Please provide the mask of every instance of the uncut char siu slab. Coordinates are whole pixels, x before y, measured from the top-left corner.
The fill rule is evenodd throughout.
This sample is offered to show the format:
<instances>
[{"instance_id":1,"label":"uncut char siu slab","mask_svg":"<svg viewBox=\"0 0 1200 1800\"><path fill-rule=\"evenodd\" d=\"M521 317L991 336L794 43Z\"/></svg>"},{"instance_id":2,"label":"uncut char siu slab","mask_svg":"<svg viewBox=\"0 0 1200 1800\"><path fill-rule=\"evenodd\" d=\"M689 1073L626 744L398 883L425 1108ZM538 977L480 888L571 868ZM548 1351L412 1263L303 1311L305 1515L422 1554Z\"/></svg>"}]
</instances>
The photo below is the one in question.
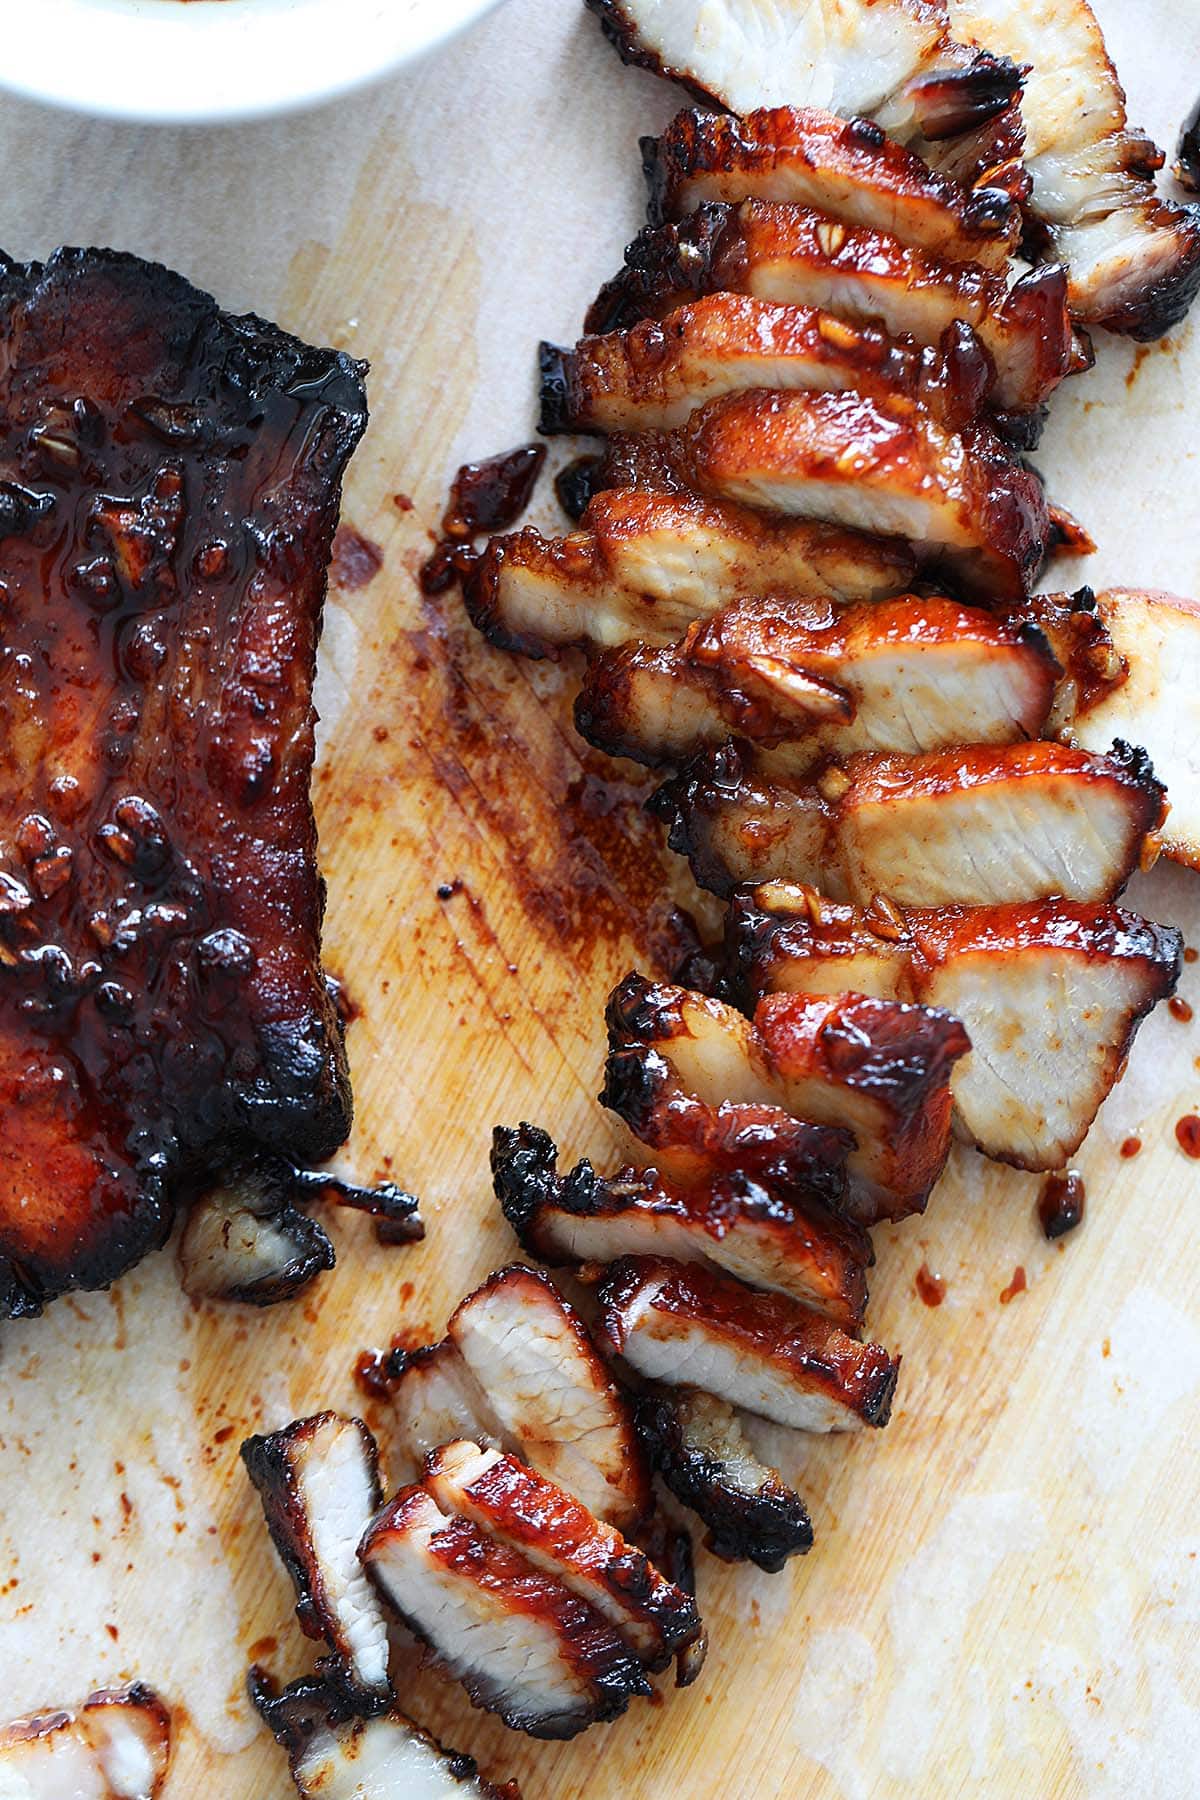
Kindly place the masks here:
<instances>
[{"instance_id":1,"label":"uncut char siu slab","mask_svg":"<svg viewBox=\"0 0 1200 1800\"><path fill-rule=\"evenodd\" d=\"M681 765L702 749L717 747L734 734L759 746L758 764L764 775L800 775L820 757L844 758L864 750L911 754L962 744L1015 742L1039 735L1051 711L1061 670L1041 629L943 598L910 596L837 610L826 602L738 601L706 621L694 624L680 643L660 648L635 643L593 659L574 707L577 729L595 747L652 766Z\"/></svg>"},{"instance_id":2,"label":"uncut char siu slab","mask_svg":"<svg viewBox=\"0 0 1200 1800\"><path fill-rule=\"evenodd\" d=\"M397 1709L367 1720L353 1713L344 1696L326 1677L303 1677L279 1692L258 1667L251 1669L248 1684L251 1700L288 1757L290 1773L301 1800L522 1800L515 1781L499 1788L480 1777L472 1759L448 1750Z\"/></svg>"},{"instance_id":3,"label":"uncut char siu slab","mask_svg":"<svg viewBox=\"0 0 1200 1800\"><path fill-rule=\"evenodd\" d=\"M961 1019L973 1046L951 1074L957 1134L991 1157L1031 1170L1062 1168L1079 1147L1123 1066L1142 1020L1176 985L1183 960L1180 933L1109 905L1091 906L1059 899L1009 906L904 910L878 901L865 911L823 900L811 891L774 884L735 896L727 919L730 976L751 1006L765 993L834 993L854 991L944 1007Z\"/></svg>"},{"instance_id":4,"label":"uncut char siu slab","mask_svg":"<svg viewBox=\"0 0 1200 1800\"><path fill-rule=\"evenodd\" d=\"M852 1330L861 1325L867 1301L866 1271L874 1258L867 1234L794 1186L768 1185L742 1169L715 1174L693 1187L670 1182L655 1170L622 1169L615 1177L602 1178L586 1160L560 1177L555 1145L545 1132L526 1124L516 1130L497 1128L493 1134L492 1169L495 1189L506 1218L529 1253L551 1266L610 1262L631 1254L659 1254L680 1261L705 1261L755 1285L788 1293Z\"/></svg>"},{"instance_id":5,"label":"uncut char siu slab","mask_svg":"<svg viewBox=\"0 0 1200 1800\"><path fill-rule=\"evenodd\" d=\"M957 36L1015 58L1027 67L1021 110L1026 132L1024 159L1033 184L1028 210L1051 256L1069 269L1071 307L1080 320L1146 340L1158 338L1184 318L1200 287L1200 207L1176 205L1157 194L1154 178L1165 158L1143 133L1128 127L1125 96L1096 19L1085 0L951 0L951 23Z\"/></svg>"},{"instance_id":6,"label":"uncut char siu slab","mask_svg":"<svg viewBox=\"0 0 1200 1800\"><path fill-rule=\"evenodd\" d=\"M464 601L472 621L494 645L533 657L554 656L567 647L604 648L635 640L653 644L668 643L735 597L804 594L850 601L876 599L905 590L915 573L915 561L905 546L819 522L765 517L746 508L703 499L697 495L627 484L594 494L583 515L580 529L561 539L548 539L532 528L492 539L469 567L463 579Z\"/></svg>"},{"instance_id":7,"label":"uncut char siu slab","mask_svg":"<svg viewBox=\"0 0 1200 1800\"><path fill-rule=\"evenodd\" d=\"M624 331L584 337L569 351L544 342L540 347L541 395L540 429L545 433L671 430L701 406L725 394L750 390L850 392L919 401L949 430L961 429L979 416L990 382L990 368L971 329L955 325L937 349L916 350L872 325L848 323L831 312L720 292L681 306L661 319L647 319Z\"/></svg>"},{"instance_id":8,"label":"uncut char siu slab","mask_svg":"<svg viewBox=\"0 0 1200 1800\"><path fill-rule=\"evenodd\" d=\"M887 1424L899 1365L880 1345L863 1343L845 1334L831 1321L781 1294L763 1294L715 1271L654 1258L628 1258L606 1270L598 1290L602 1328L614 1351L643 1377L677 1386L695 1387L775 1423L813 1432L847 1431Z\"/></svg>"},{"instance_id":9,"label":"uncut char siu slab","mask_svg":"<svg viewBox=\"0 0 1200 1800\"><path fill-rule=\"evenodd\" d=\"M945 1164L950 1142L950 1073L971 1045L960 1023L945 1012L847 993L831 999L775 994L761 1000L752 1023L726 1004L683 988L630 975L612 992L607 1011L610 1050L602 1099L644 1143L670 1133L672 1108L678 1097L692 1095L702 1104L740 1103L774 1106L798 1119L849 1131L856 1142L847 1159L848 1190L839 1208L864 1225L921 1211Z\"/></svg>"},{"instance_id":10,"label":"uncut char siu slab","mask_svg":"<svg viewBox=\"0 0 1200 1800\"><path fill-rule=\"evenodd\" d=\"M860 324L877 322L892 334L927 347L939 347L955 325L971 328L991 363L993 404L1007 415L1036 414L1067 375L1091 366L1091 347L1075 333L1068 308L1066 273L1052 264L1025 274L1010 287L1002 275L969 263L953 262L907 245L889 233L846 223L797 205L747 200L735 205L710 201L682 220L644 229L627 249L624 268L603 287L586 315L585 330L597 334L629 329L645 318L660 318L685 303L708 294L726 292L782 304L813 307Z\"/></svg>"},{"instance_id":11,"label":"uncut char siu slab","mask_svg":"<svg viewBox=\"0 0 1200 1800\"><path fill-rule=\"evenodd\" d=\"M183 1187L255 1144L297 1160L321 1160L346 1138L351 1110L342 1029L318 959L322 902L309 788L313 754L312 679L342 472L366 422L361 367L340 354L310 349L259 320L224 316L213 301L164 269L105 251L60 251L46 266L0 263L0 575L6 593L0 755L8 776L0 835L0 1094L6 1127L0 1173L0 1311L25 1312L67 1288L104 1286L165 1237Z\"/></svg>"},{"instance_id":12,"label":"uncut char siu slab","mask_svg":"<svg viewBox=\"0 0 1200 1800\"><path fill-rule=\"evenodd\" d=\"M1164 817L1164 792L1143 752L1118 744L1105 756L1052 742L936 751L915 757L863 754L826 771L815 784L788 786L759 777L751 759L730 746L699 758L653 797L652 808L670 823L670 846L687 855L698 883L726 896L737 886L779 879L819 888L827 896L866 905L879 893L903 906L1001 904L1060 895L1086 901L1114 900L1127 882Z\"/></svg>"},{"instance_id":13,"label":"uncut char siu slab","mask_svg":"<svg viewBox=\"0 0 1200 1800\"><path fill-rule=\"evenodd\" d=\"M844 120L818 109L782 106L749 112L743 117L684 110L660 137L641 140L651 223L679 219L706 201L733 203L748 199L800 204L851 224L888 232L906 243L955 261L976 263L1003 272L1019 238L1020 213L1007 195L996 189L967 190L936 175L915 153L888 139L879 126L862 119Z\"/></svg>"},{"instance_id":14,"label":"uncut char siu slab","mask_svg":"<svg viewBox=\"0 0 1200 1800\"><path fill-rule=\"evenodd\" d=\"M956 587L989 603L1020 602L1032 586L1051 544L1051 521L1040 479L981 424L960 434L943 430L922 407L897 396L872 398L856 394L752 391L710 401L672 433L610 436L596 475L597 487L639 486L649 477L718 500L790 517L823 518L845 528L906 540L921 563L943 571Z\"/></svg>"},{"instance_id":15,"label":"uncut char siu slab","mask_svg":"<svg viewBox=\"0 0 1200 1800\"><path fill-rule=\"evenodd\" d=\"M446 1516L423 1486L403 1488L372 1523L359 1548L360 1558L386 1599L478 1707L498 1713L509 1727L540 1738L570 1738L597 1721L619 1717L633 1696L650 1692L641 1662L595 1609L517 1552L492 1540L466 1519Z\"/></svg>"}]
</instances>

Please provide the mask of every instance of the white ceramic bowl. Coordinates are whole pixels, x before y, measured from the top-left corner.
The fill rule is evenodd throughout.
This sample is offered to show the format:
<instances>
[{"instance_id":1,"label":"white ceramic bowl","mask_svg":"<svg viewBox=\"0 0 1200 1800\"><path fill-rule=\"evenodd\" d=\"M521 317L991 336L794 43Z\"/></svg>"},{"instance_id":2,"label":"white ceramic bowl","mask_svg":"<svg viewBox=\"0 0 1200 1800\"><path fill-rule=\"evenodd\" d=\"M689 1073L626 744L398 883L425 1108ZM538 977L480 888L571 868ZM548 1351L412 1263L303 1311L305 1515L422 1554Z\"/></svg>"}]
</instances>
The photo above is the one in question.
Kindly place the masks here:
<instances>
[{"instance_id":1,"label":"white ceramic bowl","mask_svg":"<svg viewBox=\"0 0 1200 1800\"><path fill-rule=\"evenodd\" d=\"M498 0L2 0L4 18L0 36L0 88L83 113L142 122L202 124L276 115L327 101L386 75L439 44L498 4Z\"/></svg>"}]
</instances>

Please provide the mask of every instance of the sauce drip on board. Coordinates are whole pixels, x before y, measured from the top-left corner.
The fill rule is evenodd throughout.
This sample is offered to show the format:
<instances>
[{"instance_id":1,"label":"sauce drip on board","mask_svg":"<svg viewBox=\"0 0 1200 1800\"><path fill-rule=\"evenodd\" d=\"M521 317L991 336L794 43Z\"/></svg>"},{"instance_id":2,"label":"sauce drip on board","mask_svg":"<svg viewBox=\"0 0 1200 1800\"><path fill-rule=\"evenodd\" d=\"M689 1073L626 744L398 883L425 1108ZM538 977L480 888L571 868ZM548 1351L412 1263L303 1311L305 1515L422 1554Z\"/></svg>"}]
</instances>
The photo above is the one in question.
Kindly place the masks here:
<instances>
[{"instance_id":1,"label":"sauce drip on board","mask_svg":"<svg viewBox=\"0 0 1200 1800\"><path fill-rule=\"evenodd\" d=\"M1026 1271L1022 1265L1018 1265L1014 1270L1010 1283L1000 1292L999 1301L1001 1305L1008 1305L1016 1297L1027 1290L1027 1284Z\"/></svg>"},{"instance_id":2,"label":"sauce drip on board","mask_svg":"<svg viewBox=\"0 0 1200 1800\"><path fill-rule=\"evenodd\" d=\"M1188 1114L1179 1119L1175 1128L1175 1135L1180 1148L1191 1158L1200 1159L1200 1117L1194 1114Z\"/></svg>"},{"instance_id":3,"label":"sauce drip on board","mask_svg":"<svg viewBox=\"0 0 1200 1800\"><path fill-rule=\"evenodd\" d=\"M917 1294L924 1304L929 1307L936 1307L941 1305L945 1297L947 1286L945 1279L931 1271L927 1263L922 1262L914 1278L914 1287Z\"/></svg>"},{"instance_id":4,"label":"sauce drip on board","mask_svg":"<svg viewBox=\"0 0 1200 1800\"><path fill-rule=\"evenodd\" d=\"M1048 1175L1041 1188L1037 1205L1037 1213L1044 1234L1048 1240L1058 1239L1074 1229L1083 1221L1086 1199L1085 1183L1076 1170L1067 1171Z\"/></svg>"}]
</instances>

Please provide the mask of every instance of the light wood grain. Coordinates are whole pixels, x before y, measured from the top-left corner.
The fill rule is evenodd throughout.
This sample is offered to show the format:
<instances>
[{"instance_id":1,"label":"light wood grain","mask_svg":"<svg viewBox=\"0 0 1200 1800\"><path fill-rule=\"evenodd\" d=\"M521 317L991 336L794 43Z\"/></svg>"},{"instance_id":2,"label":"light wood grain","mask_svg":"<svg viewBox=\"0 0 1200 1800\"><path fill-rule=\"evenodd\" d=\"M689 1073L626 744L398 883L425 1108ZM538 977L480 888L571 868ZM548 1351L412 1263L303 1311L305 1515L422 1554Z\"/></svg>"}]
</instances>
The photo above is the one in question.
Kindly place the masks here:
<instances>
[{"instance_id":1,"label":"light wood grain","mask_svg":"<svg viewBox=\"0 0 1200 1800\"><path fill-rule=\"evenodd\" d=\"M485 649L453 599L427 607L414 583L454 463L529 435L533 340L567 335L636 223L635 131L660 125L672 103L648 78L622 72L572 4L517 0L446 58L340 110L290 124L203 135L126 131L0 108L0 147L17 180L0 199L0 242L17 255L96 238L168 257L223 296L372 358L373 427L352 471L345 516L385 550L384 570L361 593L332 596L320 695L328 726L316 796L329 889L327 958L363 1011L350 1034L359 1123L345 1163L365 1176L384 1169L423 1194L430 1235L420 1249L380 1251L365 1220L336 1218L339 1267L295 1305L260 1315L181 1303L168 1251L105 1297L66 1303L44 1322L4 1331L0 1417L0 1663L14 1710L137 1672L181 1704L170 1799L266 1800L287 1790L277 1750L249 1721L240 1687L251 1649L288 1676L309 1656L235 1452L244 1432L320 1405L355 1406L354 1354L403 1327L438 1330L460 1293L516 1251L490 1197L486 1161L491 1125L531 1117L574 1153L612 1156L617 1141L597 1107L605 992L629 966L661 967L685 875L666 861L625 777L606 790L569 729L572 668L532 668ZM1031 1180L958 1155L924 1220L879 1233L869 1328L905 1354L897 1412L887 1431L790 1446L818 1531L814 1553L774 1578L700 1562L701 1596L714 1647L701 1684L566 1747L533 1745L472 1711L458 1692L402 1663L404 1704L499 1778L519 1775L528 1800L884 1796L1190 1796L1200 1745L1195 1425L1200 1366L1194 1226L1198 1169L1175 1149L1173 1119L1200 1101L1197 1033L1161 1014L1145 1031L1128 1076L1078 1163L1089 1189L1087 1224L1058 1248L1039 1238ZM1041 463L1102 542L1090 578L1200 591L1193 518L1198 489L1187 414L1200 372L1195 331L1136 366L1128 346L1103 346L1101 368L1062 400ZM1200 30L1183 0L1136 9L1145 29L1108 0L1138 118L1169 138L1200 59ZM1165 872L1137 885L1142 904L1200 934L1196 879ZM927 1310L912 1287L923 1260L948 1280L945 1305ZM1124 1163L1115 1146L1136 1128L1146 1148ZM1017 1263L1030 1290L999 1305Z\"/></svg>"}]
</instances>

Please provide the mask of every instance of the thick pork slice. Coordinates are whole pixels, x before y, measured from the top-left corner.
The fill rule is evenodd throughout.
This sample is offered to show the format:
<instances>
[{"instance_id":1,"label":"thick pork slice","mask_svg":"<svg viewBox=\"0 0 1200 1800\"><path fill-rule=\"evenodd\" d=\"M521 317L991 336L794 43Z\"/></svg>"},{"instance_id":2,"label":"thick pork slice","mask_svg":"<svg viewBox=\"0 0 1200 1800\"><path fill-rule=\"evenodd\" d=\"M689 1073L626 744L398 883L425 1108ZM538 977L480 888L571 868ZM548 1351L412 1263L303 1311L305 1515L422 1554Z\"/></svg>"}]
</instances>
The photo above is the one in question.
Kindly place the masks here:
<instances>
[{"instance_id":1,"label":"thick pork slice","mask_svg":"<svg viewBox=\"0 0 1200 1800\"><path fill-rule=\"evenodd\" d=\"M763 1464L754 1453L736 1412L728 1403L698 1389L674 1388L648 1394L638 1402L638 1427L653 1464L672 1493L707 1526L706 1544L712 1553L729 1562L748 1561L769 1572L779 1572L791 1556L808 1552L813 1542L813 1527L803 1500L774 1469Z\"/></svg>"},{"instance_id":2,"label":"thick pork slice","mask_svg":"<svg viewBox=\"0 0 1200 1800\"><path fill-rule=\"evenodd\" d=\"M498 1713L510 1727L540 1738L571 1738L594 1722L620 1716L633 1695L649 1691L641 1664L594 1609L515 1551L490 1539L465 1519L447 1517L423 1487L404 1488L373 1521L358 1551L365 1567L391 1606L430 1649L449 1675L462 1683L475 1706Z\"/></svg>"},{"instance_id":3,"label":"thick pork slice","mask_svg":"<svg viewBox=\"0 0 1200 1800\"><path fill-rule=\"evenodd\" d=\"M735 603L689 631L678 644L657 648L638 643L604 654L591 662L574 712L579 730L596 747L652 766L681 765L703 748L716 748L733 734L759 746L758 766L767 776L800 776L820 758L845 758L862 751L913 754L963 743L1006 743L1038 736L1051 713L1060 667L1038 627L939 597L910 597L840 609L824 601L755 600Z\"/></svg>"},{"instance_id":4,"label":"thick pork slice","mask_svg":"<svg viewBox=\"0 0 1200 1800\"><path fill-rule=\"evenodd\" d=\"M790 103L826 107L846 117L883 113L890 124L912 119L912 128L935 140L970 130L1002 112L1021 95L1021 71L1007 59L969 54L951 40L945 7L919 0L818 0L814 5L792 0L712 0L700 7L692 0L586 0L623 61L645 67L738 114L757 106Z\"/></svg>"},{"instance_id":5,"label":"thick pork slice","mask_svg":"<svg viewBox=\"0 0 1200 1800\"><path fill-rule=\"evenodd\" d=\"M679 219L704 202L753 200L797 203L846 222L888 232L907 244L953 259L1003 271L1019 237L1019 211L1000 189L967 190L934 174L919 156L889 139L879 127L863 119L844 120L818 109L784 105L740 116L682 111L659 139L642 140L652 223Z\"/></svg>"},{"instance_id":6,"label":"thick pork slice","mask_svg":"<svg viewBox=\"0 0 1200 1800\"><path fill-rule=\"evenodd\" d=\"M985 349L993 369L992 403L1005 415L1034 415L1067 375L1091 366L1091 346L1076 333L1068 310L1066 272L1051 264L1023 275L1010 287L1002 274L913 248L888 232L848 223L798 205L747 200L737 205L707 203L680 221L645 228L627 249L624 268L601 289L584 322L591 334L625 330L646 318L659 318L696 296L726 292L793 306L815 307L857 324L877 323L890 333L928 347L940 347L955 326L969 326Z\"/></svg>"},{"instance_id":7,"label":"thick pork slice","mask_svg":"<svg viewBox=\"0 0 1200 1800\"><path fill-rule=\"evenodd\" d=\"M850 1131L856 1143L847 1160L848 1190L841 1207L863 1224L922 1210L948 1154L951 1110L949 1076L970 1045L960 1023L944 1012L851 994L828 998L768 995L759 1006L753 1024L729 1006L693 992L631 975L614 991L608 1006L610 1045L618 1058L629 1044L656 1051L678 1090L712 1106L724 1095L732 1101L774 1105L796 1117ZM610 1080L603 1099L637 1132L642 1118Z\"/></svg>"},{"instance_id":8,"label":"thick pork slice","mask_svg":"<svg viewBox=\"0 0 1200 1800\"><path fill-rule=\"evenodd\" d=\"M886 397L896 395L923 402L935 418L951 429L959 429L978 416L992 379L986 357L970 329L959 326L943 349L921 352L872 325L850 323L828 311L719 292L683 305L660 319L645 320L622 332L584 338L570 351L545 343L540 347L542 432L669 430L683 423L695 409L725 394L756 389L852 392Z\"/></svg>"},{"instance_id":9,"label":"thick pork slice","mask_svg":"<svg viewBox=\"0 0 1200 1800\"><path fill-rule=\"evenodd\" d=\"M677 1651L699 1638L702 1627L692 1597L660 1574L648 1557L611 1527L597 1520L577 1499L512 1457L462 1441L444 1445L429 1458L423 1483L445 1513L465 1517L488 1536L518 1551L541 1573L556 1578L609 1622L647 1669L665 1668Z\"/></svg>"},{"instance_id":10,"label":"thick pork slice","mask_svg":"<svg viewBox=\"0 0 1200 1800\"><path fill-rule=\"evenodd\" d=\"M691 1187L670 1182L656 1171L627 1168L606 1180L585 1161L560 1177L555 1146L546 1133L526 1124L516 1130L497 1128L493 1137L492 1168L497 1198L526 1250L548 1264L608 1263L630 1254L662 1255L681 1262L701 1261L738 1276L750 1284L789 1293L852 1330L861 1324L867 1297L866 1272L873 1255L866 1234L796 1187L769 1186L743 1171L730 1171Z\"/></svg>"},{"instance_id":11,"label":"thick pork slice","mask_svg":"<svg viewBox=\"0 0 1200 1800\"><path fill-rule=\"evenodd\" d=\"M847 987L947 1008L962 1020L973 1045L951 1074L956 1133L991 1157L1034 1170L1061 1168L1078 1148L1121 1070L1143 1017L1176 986L1183 951L1179 933L1115 908L1056 900L998 907L906 910L877 904L865 912L776 884L734 899L728 937L737 985L751 997L770 992L830 993Z\"/></svg>"},{"instance_id":12,"label":"thick pork slice","mask_svg":"<svg viewBox=\"0 0 1200 1800\"><path fill-rule=\"evenodd\" d=\"M382 1608L357 1559L357 1544L383 1500L376 1444L364 1422L328 1411L299 1421L269 1435L250 1437L241 1448L242 1461L261 1498L272 1540L296 1588L298 1617L307 1635L325 1639L342 1666L343 1678L364 1711L381 1710L390 1700L387 1626Z\"/></svg>"},{"instance_id":13,"label":"thick pork slice","mask_svg":"<svg viewBox=\"0 0 1200 1800\"><path fill-rule=\"evenodd\" d=\"M1088 750L1098 750L1117 736L1144 745L1167 789L1169 809L1162 835L1163 854L1193 868L1200 868L1200 606L1194 601L1160 593L1118 589L1095 595L1096 610L1116 656L1127 669L1126 679L1091 694L1083 687L1075 714L1065 725L1070 740Z\"/></svg>"},{"instance_id":14,"label":"thick pork slice","mask_svg":"<svg viewBox=\"0 0 1200 1800\"><path fill-rule=\"evenodd\" d=\"M344 1695L323 1677L301 1678L279 1693L257 1667L250 1674L250 1697L287 1755L293 1782L303 1800L521 1800L515 1782L500 1788L481 1778L471 1758L447 1750L397 1709L366 1720L348 1708Z\"/></svg>"},{"instance_id":15,"label":"thick pork slice","mask_svg":"<svg viewBox=\"0 0 1200 1800\"><path fill-rule=\"evenodd\" d=\"M924 407L902 397L870 397L847 393L761 392L728 395L708 403L659 443L657 453L686 485L713 499L788 517L828 520L844 528L907 541L919 561L952 577L957 587L990 603L1020 601L1033 585L1050 545L1050 517L1040 479L981 425L956 434L939 426ZM609 444L614 485L621 481L622 438Z\"/></svg>"},{"instance_id":16,"label":"thick pork slice","mask_svg":"<svg viewBox=\"0 0 1200 1800\"><path fill-rule=\"evenodd\" d=\"M1028 210L1040 225L1049 255L1069 269L1071 307L1081 320L1143 339L1158 338L1186 315L1200 286L1200 208L1179 206L1158 196L1154 179L1164 160L1161 150L1128 124L1125 96L1096 18L1086 0L950 0L951 25L957 37L1022 62L1027 71L1021 109L1026 135L1024 158L1033 186Z\"/></svg>"},{"instance_id":17,"label":"thick pork slice","mask_svg":"<svg viewBox=\"0 0 1200 1800\"><path fill-rule=\"evenodd\" d=\"M688 855L699 883L725 894L740 884L779 880L820 888L827 896L866 905L880 893L902 906L1002 904L1058 895L1088 902L1116 898L1165 817L1164 792L1145 754L1118 742L1106 756L1051 742L940 751L914 757L863 754L804 786L763 779L750 758L729 747L700 758L656 793L652 805L671 824L670 845Z\"/></svg>"},{"instance_id":18,"label":"thick pork slice","mask_svg":"<svg viewBox=\"0 0 1200 1800\"><path fill-rule=\"evenodd\" d=\"M598 1518L625 1530L649 1509L648 1477L626 1402L607 1373L582 1322L543 1274L519 1264L499 1271L459 1305L449 1322L446 1334L487 1396L505 1436L535 1468L579 1499Z\"/></svg>"},{"instance_id":19,"label":"thick pork slice","mask_svg":"<svg viewBox=\"0 0 1200 1800\"><path fill-rule=\"evenodd\" d=\"M171 1720L166 1706L146 1684L136 1683L127 1688L99 1691L75 1709L57 1709L17 1720L0 1729L0 1793L10 1800L158 1800L167 1774L171 1744Z\"/></svg>"},{"instance_id":20,"label":"thick pork slice","mask_svg":"<svg viewBox=\"0 0 1200 1800\"><path fill-rule=\"evenodd\" d=\"M850 1338L830 1321L780 1294L764 1295L714 1271L653 1259L631 1258L611 1267L599 1288L605 1330L614 1350L644 1377L671 1385L697 1388L777 1423L815 1432L846 1431L887 1424L900 1364L881 1347Z\"/></svg>"},{"instance_id":21,"label":"thick pork slice","mask_svg":"<svg viewBox=\"0 0 1200 1800\"><path fill-rule=\"evenodd\" d=\"M548 539L532 528L491 540L464 578L464 600L473 622L493 644L531 656L554 656L566 647L604 648L630 641L668 644L735 597L800 594L844 600L874 600L906 589L916 568L910 552L902 545L820 522L765 517L749 509L659 488L630 485L606 489L590 499L580 530L560 539Z\"/></svg>"}]
</instances>

